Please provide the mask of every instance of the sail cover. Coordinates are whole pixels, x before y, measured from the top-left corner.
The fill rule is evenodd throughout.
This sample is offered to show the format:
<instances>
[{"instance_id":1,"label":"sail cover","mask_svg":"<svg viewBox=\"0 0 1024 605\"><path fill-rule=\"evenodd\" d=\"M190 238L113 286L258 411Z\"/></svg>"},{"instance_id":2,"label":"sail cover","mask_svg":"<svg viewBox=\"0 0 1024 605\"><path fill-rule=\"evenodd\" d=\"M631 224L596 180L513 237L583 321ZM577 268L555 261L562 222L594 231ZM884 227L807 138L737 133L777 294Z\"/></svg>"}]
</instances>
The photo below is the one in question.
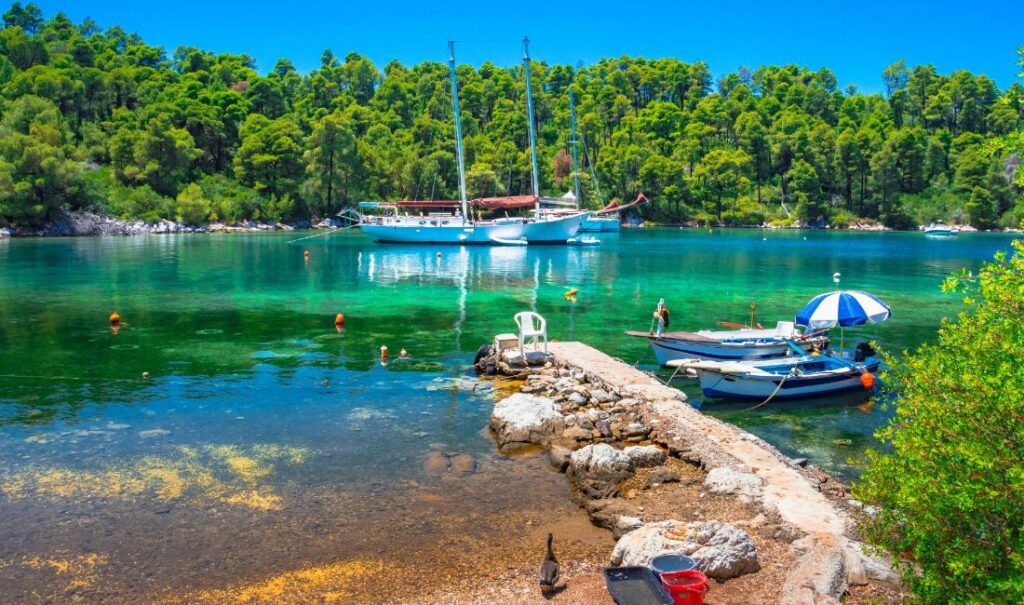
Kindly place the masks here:
<instances>
[{"instance_id":1,"label":"sail cover","mask_svg":"<svg viewBox=\"0 0 1024 605\"><path fill-rule=\"evenodd\" d=\"M536 196L528 195L510 196L475 198L471 203L475 207L487 210L505 210L532 207L537 203L538 199Z\"/></svg>"}]
</instances>

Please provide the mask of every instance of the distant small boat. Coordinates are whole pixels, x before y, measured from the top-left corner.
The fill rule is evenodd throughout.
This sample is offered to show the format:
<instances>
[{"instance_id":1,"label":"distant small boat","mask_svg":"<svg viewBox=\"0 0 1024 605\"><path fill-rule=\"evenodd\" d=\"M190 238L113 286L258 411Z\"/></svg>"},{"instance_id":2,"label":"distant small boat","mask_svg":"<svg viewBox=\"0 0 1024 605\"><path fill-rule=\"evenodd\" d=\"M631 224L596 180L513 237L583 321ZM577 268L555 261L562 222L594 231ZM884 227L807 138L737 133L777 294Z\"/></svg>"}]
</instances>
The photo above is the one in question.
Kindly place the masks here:
<instances>
[{"instance_id":1,"label":"distant small boat","mask_svg":"<svg viewBox=\"0 0 1024 605\"><path fill-rule=\"evenodd\" d=\"M943 221L939 220L940 221L934 221L927 226L920 227L921 229L926 235L937 236L953 236L959 234L959 227L946 225Z\"/></svg>"},{"instance_id":2,"label":"distant small boat","mask_svg":"<svg viewBox=\"0 0 1024 605\"><path fill-rule=\"evenodd\" d=\"M703 330L696 332L667 332L659 336L648 332L626 331L627 335L649 339L651 345L659 364L663 366L674 360L691 359L718 361L741 360L763 360L783 357L792 353L791 340L809 347L826 348L829 342L827 334L823 331L814 331L803 334L792 322L780 321L774 329L745 328L734 330Z\"/></svg>"},{"instance_id":3,"label":"distant small boat","mask_svg":"<svg viewBox=\"0 0 1024 605\"><path fill-rule=\"evenodd\" d=\"M806 355L758 361L735 361L723 362L699 361L684 363L683 367L696 373L703 395L709 398L762 400L770 397L774 399L786 399L815 396L854 390L871 390L874 385L873 373L878 369L879 361L874 357L869 357L859 362L852 362L835 356L823 355Z\"/></svg>"}]
</instances>

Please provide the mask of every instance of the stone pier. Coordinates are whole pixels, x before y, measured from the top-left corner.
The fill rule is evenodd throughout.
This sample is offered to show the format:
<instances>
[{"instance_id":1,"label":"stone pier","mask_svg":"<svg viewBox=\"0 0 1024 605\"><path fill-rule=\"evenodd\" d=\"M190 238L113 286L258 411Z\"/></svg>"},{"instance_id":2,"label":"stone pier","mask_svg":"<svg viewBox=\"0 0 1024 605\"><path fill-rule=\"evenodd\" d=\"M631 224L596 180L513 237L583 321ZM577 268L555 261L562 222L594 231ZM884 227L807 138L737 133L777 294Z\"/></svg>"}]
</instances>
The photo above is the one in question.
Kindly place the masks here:
<instances>
[{"instance_id":1,"label":"stone pier","mask_svg":"<svg viewBox=\"0 0 1024 605\"><path fill-rule=\"evenodd\" d=\"M651 429L650 440L676 456L701 468L707 475L704 489L719 494L732 494L784 523L793 531L791 547L796 556L794 567L788 570L779 602L785 605L817 605L837 602L850 585L865 584L870 579L892 583L897 579L886 563L864 553L862 545L854 539L855 529L852 512L857 504L848 500L845 487L818 469L802 468L765 441L730 424L705 415L688 404L683 393L658 381L646 373L580 342L554 342L548 346L556 367L584 373L588 383L599 385L637 402L636 411L641 421Z\"/></svg>"}]
</instances>

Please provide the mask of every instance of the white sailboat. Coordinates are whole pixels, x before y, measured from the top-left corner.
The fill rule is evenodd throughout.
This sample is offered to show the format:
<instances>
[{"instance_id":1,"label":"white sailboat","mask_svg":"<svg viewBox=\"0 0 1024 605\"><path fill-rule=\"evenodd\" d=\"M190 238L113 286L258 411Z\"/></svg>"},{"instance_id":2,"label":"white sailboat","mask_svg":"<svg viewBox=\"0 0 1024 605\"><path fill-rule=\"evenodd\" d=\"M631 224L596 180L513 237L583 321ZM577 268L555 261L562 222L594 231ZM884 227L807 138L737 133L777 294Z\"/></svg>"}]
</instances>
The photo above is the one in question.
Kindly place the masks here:
<instances>
[{"instance_id":1,"label":"white sailboat","mask_svg":"<svg viewBox=\"0 0 1024 605\"><path fill-rule=\"evenodd\" d=\"M529 244L546 243L567 243L569 239L574 238L592 212L573 210L565 212L543 212L542 207L542 200L540 195L536 137L530 71L529 44L528 38L523 39L523 58L526 88L527 116L532 165L532 182L533 194L536 199L533 218L528 219L524 227L524 236Z\"/></svg>"},{"instance_id":2,"label":"white sailboat","mask_svg":"<svg viewBox=\"0 0 1024 605\"><path fill-rule=\"evenodd\" d=\"M377 208L393 209L394 213L381 216L360 215L359 228L378 241L389 242L448 244L503 244L522 240L525 234L526 219L510 218L487 221L473 220L469 211L467 198L458 86L454 54L454 42L449 41L449 62L453 103L456 147L460 190L459 211L439 212L416 215L402 214L402 208L440 208L453 205L445 202L404 202L375 204Z\"/></svg>"}]
</instances>

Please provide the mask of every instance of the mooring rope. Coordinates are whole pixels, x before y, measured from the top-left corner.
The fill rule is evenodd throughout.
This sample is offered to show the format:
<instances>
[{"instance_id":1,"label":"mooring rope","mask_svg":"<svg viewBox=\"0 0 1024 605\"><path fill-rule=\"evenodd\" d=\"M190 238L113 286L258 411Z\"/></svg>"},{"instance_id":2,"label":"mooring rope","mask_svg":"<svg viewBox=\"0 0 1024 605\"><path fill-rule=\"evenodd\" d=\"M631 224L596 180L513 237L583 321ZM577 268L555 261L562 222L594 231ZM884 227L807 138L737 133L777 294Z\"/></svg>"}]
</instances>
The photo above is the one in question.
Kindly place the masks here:
<instances>
[{"instance_id":1,"label":"mooring rope","mask_svg":"<svg viewBox=\"0 0 1024 605\"><path fill-rule=\"evenodd\" d=\"M744 412L752 411L759 408L768 403L774 398L789 377L795 375L790 373L783 377L773 392L767 399L760 403L756 405L741 411Z\"/></svg>"}]
</instances>

